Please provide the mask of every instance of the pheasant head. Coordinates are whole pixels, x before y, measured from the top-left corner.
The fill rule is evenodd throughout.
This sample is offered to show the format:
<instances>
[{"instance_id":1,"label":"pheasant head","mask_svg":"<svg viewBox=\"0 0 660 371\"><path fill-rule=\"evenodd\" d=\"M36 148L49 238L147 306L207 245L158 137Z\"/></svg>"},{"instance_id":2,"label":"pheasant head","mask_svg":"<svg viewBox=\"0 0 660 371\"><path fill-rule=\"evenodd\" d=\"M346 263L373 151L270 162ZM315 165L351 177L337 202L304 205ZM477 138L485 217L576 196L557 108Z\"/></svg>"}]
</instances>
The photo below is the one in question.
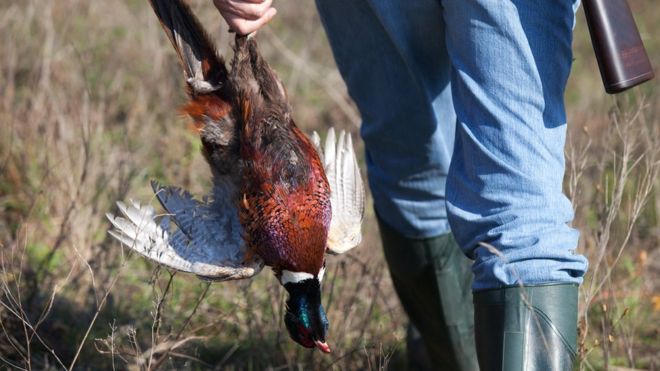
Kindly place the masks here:
<instances>
[{"instance_id":1,"label":"pheasant head","mask_svg":"<svg viewBox=\"0 0 660 371\"><path fill-rule=\"evenodd\" d=\"M289 297L286 303L286 312L284 320L287 329L291 338L298 343L305 347L310 348L316 347L325 353L329 353L330 349L326 342L326 338L329 324L326 314L321 303L321 284L324 268L322 268L320 275L314 276L300 273L296 274L285 271L280 281L289 293Z\"/></svg>"}]
</instances>

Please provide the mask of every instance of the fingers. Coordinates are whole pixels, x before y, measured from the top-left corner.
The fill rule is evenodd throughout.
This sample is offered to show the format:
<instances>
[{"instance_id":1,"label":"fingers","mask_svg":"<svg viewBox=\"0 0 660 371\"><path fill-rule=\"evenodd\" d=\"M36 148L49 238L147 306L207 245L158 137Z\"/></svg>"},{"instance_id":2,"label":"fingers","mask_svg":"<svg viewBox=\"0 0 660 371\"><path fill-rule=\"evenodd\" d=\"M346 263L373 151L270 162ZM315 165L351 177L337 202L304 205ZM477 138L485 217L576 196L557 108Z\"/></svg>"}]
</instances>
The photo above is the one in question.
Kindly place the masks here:
<instances>
[{"instance_id":1,"label":"fingers","mask_svg":"<svg viewBox=\"0 0 660 371\"><path fill-rule=\"evenodd\" d=\"M213 0L214 4L228 24L231 29L242 35L248 34L255 31L271 20L277 12L272 6L272 0Z\"/></svg>"},{"instance_id":2,"label":"fingers","mask_svg":"<svg viewBox=\"0 0 660 371\"><path fill-rule=\"evenodd\" d=\"M256 20L262 18L272 5L272 0L267 0L263 1L259 0L213 0L217 8L219 2L222 6L221 12L224 11L249 20Z\"/></svg>"},{"instance_id":3,"label":"fingers","mask_svg":"<svg viewBox=\"0 0 660 371\"><path fill-rule=\"evenodd\" d=\"M244 35L251 33L257 30L267 23L273 18L276 13L275 8L271 8L264 16L256 20L250 20L243 18L239 16L229 15L225 18L231 29L235 31L239 34Z\"/></svg>"}]
</instances>

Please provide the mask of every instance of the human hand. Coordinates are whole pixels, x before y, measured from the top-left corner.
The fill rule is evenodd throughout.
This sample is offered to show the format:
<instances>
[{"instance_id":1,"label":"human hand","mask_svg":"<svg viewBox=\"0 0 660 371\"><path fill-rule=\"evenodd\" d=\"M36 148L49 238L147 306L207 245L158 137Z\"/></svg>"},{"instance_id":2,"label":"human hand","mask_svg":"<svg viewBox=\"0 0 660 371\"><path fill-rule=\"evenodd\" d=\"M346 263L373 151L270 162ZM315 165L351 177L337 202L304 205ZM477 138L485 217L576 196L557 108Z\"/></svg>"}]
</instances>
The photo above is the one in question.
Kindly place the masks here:
<instances>
[{"instance_id":1,"label":"human hand","mask_svg":"<svg viewBox=\"0 0 660 371\"><path fill-rule=\"evenodd\" d=\"M244 35L254 32L271 20L278 11L272 5L273 0L213 0L214 4L230 27L231 29L239 34Z\"/></svg>"}]
</instances>

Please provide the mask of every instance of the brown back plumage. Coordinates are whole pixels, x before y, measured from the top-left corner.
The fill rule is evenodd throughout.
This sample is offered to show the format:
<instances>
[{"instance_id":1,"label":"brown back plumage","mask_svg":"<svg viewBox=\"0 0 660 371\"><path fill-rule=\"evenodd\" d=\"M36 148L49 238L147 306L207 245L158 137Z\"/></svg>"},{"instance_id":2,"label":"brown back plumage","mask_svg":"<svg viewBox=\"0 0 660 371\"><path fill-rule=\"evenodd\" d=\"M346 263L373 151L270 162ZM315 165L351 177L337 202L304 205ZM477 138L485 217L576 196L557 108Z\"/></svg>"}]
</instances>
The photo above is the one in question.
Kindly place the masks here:
<instances>
[{"instance_id":1,"label":"brown back plumage","mask_svg":"<svg viewBox=\"0 0 660 371\"><path fill-rule=\"evenodd\" d=\"M236 36L230 72L188 6L180 0L150 0L153 8L177 53L187 81L190 100L183 108L184 112L193 118L203 144L205 156L213 171L216 182L228 179L237 185L236 201L247 244L277 271L281 269L304 271L315 275L322 266L331 214L330 205L330 189L315 147L293 122L286 92L279 79L260 54L254 37Z\"/></svg>"}]
</instances>

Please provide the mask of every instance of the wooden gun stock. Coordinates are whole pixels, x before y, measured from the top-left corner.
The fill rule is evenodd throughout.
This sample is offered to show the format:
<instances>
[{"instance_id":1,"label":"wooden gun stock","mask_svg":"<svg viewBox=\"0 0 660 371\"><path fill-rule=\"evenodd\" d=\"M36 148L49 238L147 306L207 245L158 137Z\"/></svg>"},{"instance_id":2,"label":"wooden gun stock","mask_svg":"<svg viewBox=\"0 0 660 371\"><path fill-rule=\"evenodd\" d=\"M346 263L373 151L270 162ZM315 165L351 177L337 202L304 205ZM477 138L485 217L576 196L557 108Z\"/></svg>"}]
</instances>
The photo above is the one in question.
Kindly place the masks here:
<instances>
[{"instance_id":1,"label":"wooden gun stock","mask_svg":"<svg viewBox=\"0 0 660 371\"><path fill-rule=\"evenodd\" d=\"M654 77L654 73L631 12L626 0L583 0L583 5L593 46L606 92L612 94L621 92L649 80Z\"/></svg>"}]
</instances>

